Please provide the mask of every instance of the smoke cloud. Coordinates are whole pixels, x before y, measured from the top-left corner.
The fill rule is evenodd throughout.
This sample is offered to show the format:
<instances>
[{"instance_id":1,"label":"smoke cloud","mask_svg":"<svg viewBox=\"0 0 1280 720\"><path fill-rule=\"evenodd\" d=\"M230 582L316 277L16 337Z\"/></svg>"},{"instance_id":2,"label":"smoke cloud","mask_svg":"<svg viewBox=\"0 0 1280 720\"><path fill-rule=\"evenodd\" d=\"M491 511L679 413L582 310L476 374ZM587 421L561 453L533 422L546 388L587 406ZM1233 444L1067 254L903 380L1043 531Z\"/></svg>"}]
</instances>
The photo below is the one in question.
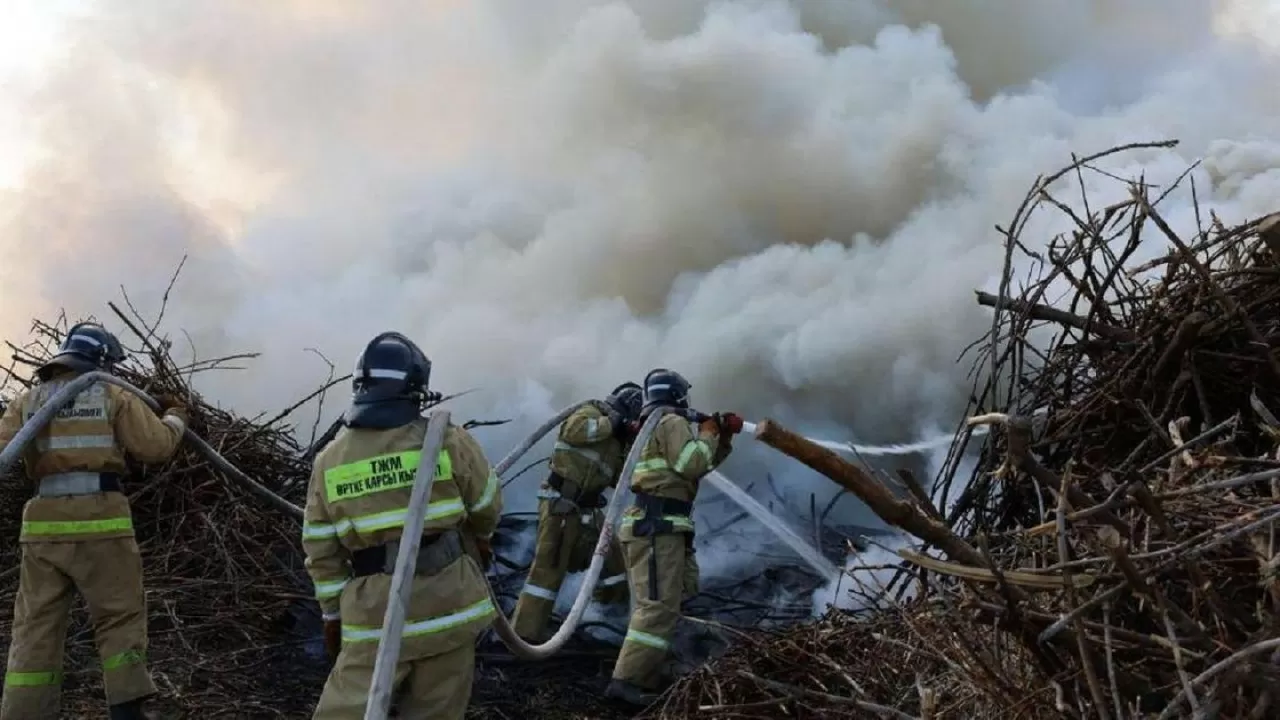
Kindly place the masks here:
<instances>
[{"instance_id":1,"label":"smoke cloud","mask_svg":"<svg viewBox=\"0 0 1280 720\"><path fill-rule=\"evenodd\" d=\"M696 406L778 418L814 435L871 442L911 441L925 429L954 426L971 382L956 358L991 322L971 291L991 287L1003 252L998 233L1037 174L1116 143L1172 137L1183 141L1175 153L1128 154L1106 168L1166 183L1196 159L1199 196L1229 222L1272 211L1280 194L1280 65L1273 49L1247 35L1265 9L1257 3L1195 0L822 0L694 1L497 0L355 3L332 0L137 0L89 6L67 29L67 49L48 72L10 93L32 129L37 158L21 186L0 196L0 336L21 337L33 316L96 314L114 326L104 304L124 287L143 314L156 315L170 274L189 255L165 313L178 353L188 353L185 330L199 356L261 351L252 371L196 376L208 396L248 413L281 407L314 389L328 373L318 349L344 373L369 336L393 328L414 337L434 360L433 385L442 390L480 389L451 406L460 417L515 418L509 426L476 431L495 460L553 410L665 365L689 376ZM828 482L742 440L725 473L764 489L764 471L797 507L835 495ZM1165 200L1169 218L1183 228L1194 221L1187 192ZM532 507L532 472L509 487L511 507ZM836 505L833 522L867 522L847 498ZM1034 245L1062 228L1043 218L1025 240Z\"/></svg>"}]
</instances>

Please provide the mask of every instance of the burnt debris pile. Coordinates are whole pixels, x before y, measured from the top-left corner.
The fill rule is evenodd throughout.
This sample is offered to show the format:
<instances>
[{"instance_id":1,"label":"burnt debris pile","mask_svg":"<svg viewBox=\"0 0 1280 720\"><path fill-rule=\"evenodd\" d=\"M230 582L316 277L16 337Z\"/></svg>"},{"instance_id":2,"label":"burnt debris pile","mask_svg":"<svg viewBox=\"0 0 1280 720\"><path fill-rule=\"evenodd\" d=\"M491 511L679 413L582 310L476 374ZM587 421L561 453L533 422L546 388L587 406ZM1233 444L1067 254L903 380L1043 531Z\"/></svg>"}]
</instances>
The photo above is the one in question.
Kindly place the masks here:
<instances>
[{"instance_id":1,"label":"burnt debris pile","mask_svg":"<svg viewBox=\"0 0 1280 720\"><path fill-rule=\"evenodd\" d=\"M1231 227L1207 211L1165 219L1167 197L1196 198L1191 172L1162 187L1108 176L1101 166L1120 153L1159 153L1172 142L1119 147L1077 162L1037 182L1006 229L1006 265L998 293L978 293L977 302L994 310L992 331L974 347L975 387L968 418L929 497L896 489L895 524L915 537L880 604L858 611L834 611L814 627L748 637L716 664L683 679L646 717L709 717L1088 718L1273 717L1280 711L1280 638L1277 634L1280 494L1280 213ZM1071 228L1045 245L1023 235L1054 214ZM979 446L976 469L960 477L955 459Z\"/></svg>"}]
</instances>

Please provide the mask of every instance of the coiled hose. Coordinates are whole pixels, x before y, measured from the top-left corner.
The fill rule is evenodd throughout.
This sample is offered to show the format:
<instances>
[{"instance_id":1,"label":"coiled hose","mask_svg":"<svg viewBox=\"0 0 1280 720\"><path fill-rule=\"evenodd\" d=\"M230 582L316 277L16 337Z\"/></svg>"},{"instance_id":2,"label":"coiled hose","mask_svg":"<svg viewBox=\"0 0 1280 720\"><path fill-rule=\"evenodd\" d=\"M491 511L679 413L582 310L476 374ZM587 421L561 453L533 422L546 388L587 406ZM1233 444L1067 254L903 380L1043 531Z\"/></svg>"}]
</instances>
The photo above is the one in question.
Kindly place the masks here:
<instances>
[{"instance_id":1,"label":"coiled hose","mask_svg":"<svg viewBox=\"0 0 1280 720\"><path fill-rule=\"evenodd\" d=\"M523 659L538 660L549 658L561 649L577 629L601 573L613 534L613 529L630 494L630 479L643 449L666 410L651 413L641 428L624 464L617 486L607 507L605 521L585 576L567 618L556 633L543 644L531 645L517 634L507 618L500 611L494 623L494 631L514 655ZM23 450L66 404L82 391L99 382L115 385L138 396L154 410L159 410L159 403L139 388L116 376L96 370L79 376L62 387L27 421L0 455L0 476L16 462ZM277 509L301 521L304 510L259 483L230 463L205 441L187 428L184 435L213 465L248 491ZM585 401L567 407L542 425L495 466L494 471L500 477L543 438L583 405ZM491 585L486 584L495 607L500 607Z\"/></svg>"}]
</instances>

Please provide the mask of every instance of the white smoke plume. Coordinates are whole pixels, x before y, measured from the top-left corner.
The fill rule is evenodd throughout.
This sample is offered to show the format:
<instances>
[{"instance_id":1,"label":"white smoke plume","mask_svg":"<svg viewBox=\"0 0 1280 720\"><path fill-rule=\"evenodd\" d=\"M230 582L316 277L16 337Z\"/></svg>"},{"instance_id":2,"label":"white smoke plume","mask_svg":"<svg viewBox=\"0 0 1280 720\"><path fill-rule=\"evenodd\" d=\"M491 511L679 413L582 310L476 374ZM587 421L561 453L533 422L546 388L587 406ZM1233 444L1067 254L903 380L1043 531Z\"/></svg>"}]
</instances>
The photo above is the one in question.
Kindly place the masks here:
<instances>
[{"instance_id":1,"label":"white smoke plume","mask_svg":"<svg viewBox=\"0 0 1280 720\"><path fill-rule=\"evenodd\" d=\"M32 132L33 162L20 185L0 196L0 337L21 337L33 316L97 314L118 329L104 306L124 285L144 314L157 312L169 275L184 254L190 256L165 314L166 327L185 329L202 358L244 350L264 353L249 372L206 375L198 384L210 397L248 413L281 407L315 388L328 370L307 348L319 349L345 370L369 336L393 328L414 337L434 360L433 382L441 390L482 389L452 405L459 416L514 417L512 426L477 431L495 460L553 410L665 365L690 377L696 406L777 418L811 434L870 442L910 441L921 427L953 427L970 383L956 356L990 325L989 311L975 306L971 290L991 287L1003 251L994 225L1006 223L1034 177L1085 153L1127 141L1178 138L1177 152L1131 154L1107 167L1165 183L1199 157L1198 190L1227 222L1274 210L1280 194L1280 67L1273 49L1249 35L1269 8L1258 2L1191 0L744 0L739 2L523 0L341 2L337 0L86 1L54 65L6 93ZM797 505L834 496L830 483L743 440L725 472L745 483L771 469ZM1182 228L1192 221L1188 193L1167 199L1169 218ZM536 472L511 486L508 506L529 508ZM862 521L856 502L843 500L834 516L842 522ZM1032 244L1061 229L1046 221L1033 227Z\"/></svg>"}]
</instances>

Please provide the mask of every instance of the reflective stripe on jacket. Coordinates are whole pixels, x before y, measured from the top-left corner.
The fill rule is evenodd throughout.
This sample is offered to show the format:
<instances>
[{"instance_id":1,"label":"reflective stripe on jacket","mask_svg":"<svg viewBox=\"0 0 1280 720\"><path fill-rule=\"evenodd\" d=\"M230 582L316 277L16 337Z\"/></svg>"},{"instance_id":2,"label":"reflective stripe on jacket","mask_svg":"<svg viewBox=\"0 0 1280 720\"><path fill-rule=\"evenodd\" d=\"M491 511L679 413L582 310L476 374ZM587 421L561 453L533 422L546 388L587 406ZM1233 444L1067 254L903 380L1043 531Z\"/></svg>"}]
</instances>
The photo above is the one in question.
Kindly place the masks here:
<instances>
[{"instance_id":1,"label":"reflective stripe on jacket","mask_svg":"<svg viewBox=\"0 0 1280 720\"><path fill-rule=\"evenodd\" d=\"M343 429L317 457L309 485L302 536L308 570L325 619L342 619L344 641L373 658L384 617L391 576L384 574L352 578L350 560L352 552L381 545L401 537L428 422L423 418L404 426L386 430ZM490 601L482 571L469 555L454 562L435 575L415 578L405 631L402 660L438 654L472 641L491 622L496 610ZM500 484L478 444L466 429L450 425L436 463L436 474L426 514L425 536L456 528L469 538L490 538L501 514L502 498Z\"/></svg>"},{"instance_id":2,"label":"reflective stripe on jacket","mask_svg":"<svg viewBox=\"0 0 1280 720\"><path fill-rule=\"evenodd\" d=\"M607 415L597 402L583 406L569 416L560 426L557 440L550 461L550 467L553 472L578 484L582 492L597 493L615 485L624 460L627 449L614 435L614 429Z\"/></svg>"},{"instance_id":3,"label":"reflective stripe on jacket","mask_svg":"<svg viewBox=\"0 0 1280 720\"><path fill-rule=\"evenodd\" d=\"M176 450L186 429L181 419L171 415L160 418L138 396L111 384L97 383L84 390L41 431L22 453L33 491L40 478L59 473L80 472L126 474L125 452L144 462L158 463L168 460ZM134 536L131 514L126 495L116 492L61 497L33 497L24 508L21 542L68 541ZM4 448L18 432L52 396L77 375L66 372L19 395L0 418L0 449Z\"/></svg>"}]
</instances>

